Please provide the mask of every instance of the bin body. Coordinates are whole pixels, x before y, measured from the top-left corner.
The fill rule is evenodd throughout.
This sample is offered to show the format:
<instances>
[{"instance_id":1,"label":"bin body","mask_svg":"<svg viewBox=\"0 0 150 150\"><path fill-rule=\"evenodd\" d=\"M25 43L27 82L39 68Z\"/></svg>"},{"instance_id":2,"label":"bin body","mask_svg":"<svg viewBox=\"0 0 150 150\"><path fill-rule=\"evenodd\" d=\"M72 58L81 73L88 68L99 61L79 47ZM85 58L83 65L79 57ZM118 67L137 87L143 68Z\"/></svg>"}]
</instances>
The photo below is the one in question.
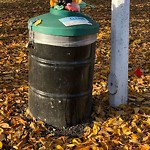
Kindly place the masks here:
<instances>
[{"instance_id":1,"label":"bin body","mask_svg":"<svg viewBox=\"0 0 150 150\"><path fill-rule=\"evenodd\" d=\"M40 119L51 125L55 127L61 128L70 126L75 125L82 122L90 117L92 105L92 84L94 68L95 48L96 34L85 35L75 36L63 36L47 34L34 31L29 31L34 35L34 39L32 39L32 46L29 53L29 109L31 113L35 118Z\"/></svg>"}]
</instances>

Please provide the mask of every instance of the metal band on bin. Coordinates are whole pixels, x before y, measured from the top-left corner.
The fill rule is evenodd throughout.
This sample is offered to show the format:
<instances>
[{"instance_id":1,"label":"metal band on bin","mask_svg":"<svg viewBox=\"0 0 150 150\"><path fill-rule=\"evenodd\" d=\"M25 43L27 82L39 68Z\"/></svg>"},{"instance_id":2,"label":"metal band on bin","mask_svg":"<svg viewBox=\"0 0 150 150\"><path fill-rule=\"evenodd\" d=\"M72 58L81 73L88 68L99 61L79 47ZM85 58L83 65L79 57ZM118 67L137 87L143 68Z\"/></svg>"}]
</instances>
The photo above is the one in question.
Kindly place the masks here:
<instances>
[{"instance_id":1,"label":"metal band on bin","mask_svg":"<svg viewBox=\"0 0 150 150\"><path fill-rule=\"evenodd\" d=\"M50 45L56 46L69 47L76 47L88 45L94 43L96 40L96 34L89 35L83 36L67 36L69 37L63 36L57 36L44 34L37 32L31 31L29 32L33 32L34 36L32 37L35 39L30 39L35 43Z\"/></svg>"}]
</instances>

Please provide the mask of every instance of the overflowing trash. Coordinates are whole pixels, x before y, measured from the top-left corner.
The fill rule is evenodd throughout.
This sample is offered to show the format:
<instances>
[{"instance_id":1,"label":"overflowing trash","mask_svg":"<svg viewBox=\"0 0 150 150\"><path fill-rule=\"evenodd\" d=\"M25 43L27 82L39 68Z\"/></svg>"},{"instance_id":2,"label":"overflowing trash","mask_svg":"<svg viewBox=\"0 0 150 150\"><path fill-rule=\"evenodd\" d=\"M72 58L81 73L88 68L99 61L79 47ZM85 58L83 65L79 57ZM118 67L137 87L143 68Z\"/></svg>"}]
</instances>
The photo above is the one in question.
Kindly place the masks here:
<instances>
[{"instance_id":1,"label":"overflowing trash","mask_svg":"<svg viewBox=\"0 0 150 150\"><path fill-rule=\"evenodd\" d=\"M60 10L64 9L70 11L76 12L80 12L80 5L78 5L82 3L82 0L50 0L50 6L55 9Z\"/></svg>"}]
</instances>

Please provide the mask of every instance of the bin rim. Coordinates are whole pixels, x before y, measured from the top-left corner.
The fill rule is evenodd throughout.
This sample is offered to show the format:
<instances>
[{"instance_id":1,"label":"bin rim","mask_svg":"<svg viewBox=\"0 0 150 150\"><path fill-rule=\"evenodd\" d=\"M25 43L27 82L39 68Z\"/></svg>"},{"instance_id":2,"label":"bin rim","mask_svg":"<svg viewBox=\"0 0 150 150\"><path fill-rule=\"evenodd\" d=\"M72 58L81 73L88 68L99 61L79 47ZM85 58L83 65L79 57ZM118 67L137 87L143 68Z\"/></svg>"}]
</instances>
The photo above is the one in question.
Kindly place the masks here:
<instances>
[{"instance_id":1,"label":"bin rim","mask_svg":"<svg viewBox=\"0 0 150 150\"><path fill-rule=\"evenodd\" d=\"M90 17L79 12L72 12L65 10L56 10L53 8L51 8L49 13L44 14L33 18L29 19L28 24L28 29L37 32L50 35L63 36L81 36L95 34L99 32L99 24L95 21L90 18ZM80 17L86 20L90 23L84 24L71 25L67 26L63 24L64 23L59 20L62 19L66 18L67 17L75 17L80 18ZM40 24L36 25L35 23L37 20L41 20Z\"/></svg>"}]
</instances>

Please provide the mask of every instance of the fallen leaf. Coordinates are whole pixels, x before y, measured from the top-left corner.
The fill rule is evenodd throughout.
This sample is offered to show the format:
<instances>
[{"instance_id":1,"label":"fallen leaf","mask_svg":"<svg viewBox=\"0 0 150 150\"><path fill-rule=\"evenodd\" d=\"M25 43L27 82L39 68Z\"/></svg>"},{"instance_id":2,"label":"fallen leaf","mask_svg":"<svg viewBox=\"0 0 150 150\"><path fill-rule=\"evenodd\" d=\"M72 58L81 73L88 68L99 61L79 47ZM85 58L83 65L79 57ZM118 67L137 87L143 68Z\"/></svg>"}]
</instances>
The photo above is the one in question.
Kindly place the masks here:
<instances>
[{"instance_id":1,"label":"fallen leaf","mask_svg":"<svg viewBox=\"0 0 150 150\"><path fill-rule=\"evenodd\" d=\"M145 136L144 138L143 136L143 140L144 142L148 140L149 138L149 136Z\"/></svg>"},{"instance_id":2,"label":"fallen leaf","mask_svg":"<svg viewBox=\"0 0 150 150\"><path fill-rule=\"evenodd\" d=\"M1 122L0 127L5 129L6 128L10 128L9 124L7 123L2 123Z\"/></svg>"},{"instance_id":3,"label":"fallen leaf","mask_svg":"<svg viewBox=\"0 0 150 150\"><path fill-rule=\"evenodd\" d=\"M142 144L144 145L140 145L140 150L150 150L150 146L147 144Z\"/></svg>"},{"instance_id":4,"label":"fallen leaf","mask_svg":"<svg viewBox=\"0 0 150 150\"><path fill-rule=\"evenodd\" d=\"M36 26L37 26L43 22L41 21L43 20L39 19L33 24Z\"/></svg>"},{"instance_id":5,"label":"fallen leaf","mask_svg":"<svg viewBox=\"0 0 150 150\"><path fill-rule=\"evenodd\" d=\"M140 69L141 68L137 68L135 72L135 74L139 77L143 76L142 75L142 73Z\"/></svg>"},{"instance_id":6,"label":"fallen leaf","mask_svg":"<svg viewBox=\"0 0 150 150\"><path fill-rule=\"evenodd\" d=\"M38 149L39 150L46 150L46 148L47 147L43 146Z\"/></svg>"},{"instance_id":7,"label":"fallen leaf","mask_svg":"<svg viewBox=\"0 0 150 150\"><path fill-rule=\"evenodd\" d=\"M82 141L78 138L75 139L75 138L72 140L73 144L80 144L81 142Z\"/></svg>"},{"instance_id":8,"label":"fallen leaf","mask_svg":"<svg viewBox=\"0 0 150 150\"><path fill-rule=\"evenodd\" d=\"M3 141L5 139L5 135L4 134L0 134L0 141Z\"/></svg>"},{"instance_id":9,"label":"fallen leaf","mask_svg":"<svg viewBox=\"0 0 150 150\"><path fill-rule=\"evenodd\" d=\"M30 126L34 131L35 129L35 124L36 123L32 122L31 121Z\"/></svg>"},{"instance_id":10,"label":"fallen leaf","mask_svg":"<svg viewBox=\"0 0 150 150\"><path fill-rule=\"evenodd\" d=\"M122 144L119 140L114 139L111 141L117 145L120 144Z\"/></svg>"},{"instance_id":11,"label":"fallen leaf","mask_svg":"<svg viewBox=\"0 0 150 150\"><path fill-rule=\"evenodd\" d=\"M132 133L131 138L129 141L133 143L139 143L138 138L139 137L135 134L133 134Z\"/></svg>"},{"instance_id":12,"label":"fallen leaf","mask_svg":"<svg viewBox=\"0 0 150 150\"><path fill-rule=\"evenodd\" d=\"M99 132L100 128L99 124L96 122L94 122L93 129L93 134L95 135Z\"/></svg>"},{"instance_id":13,"label":"fallen leaf","mask_svg":"<svg viewBox=\"0 0 150 150\"><path fill-rule=\"evenodd\" d=\"M94 66L77 65L77 70L84 69L85 72L94 68L92 73L88 72L90 77L94 76L93 81L92 101L93 107L91 114L93 122L88 121L88 123L62 129L58 129L41 121L37 121L27 109L28 105L29 95L28 73L30 69L28 58L31 54L29 49L24 47L29 39L28 34L27 23L30 17L36 16L48 11L49 11L49 1L28 1L28 2L20 0L1 0L0 4L2 9L0 23L1 28L0 43L0 123L3 127L0 126L0 140L3 145L2 149L34 150L54 149L59 148L57 149L80 150L78 149L97 150L113 149L122 150L142 150L149 149L150 133L149 135L150 123L149 119L150 111L149 103L150 96L149 87L150 75L149 58L150 54L149 47L149 18L146 11L149 10L149 0L140 1L138 0L131 1L131 8L132 12L130 18L130 25L129 70L128 86L129 98L129 104L113 108L109 103L109 92L107 88L107 81L110 70L111 52L110 41L111 33L110 20L111 16L109 12L110 8L110 2L106 1L88 1L97 8L92 10L87 6L83 11L83 13L91 16L96 21L101 24L99 33L97 35L97 40L95 50L96 52L95 57ZM73 59L83 61L88 59L92 56L89 51L91 47L89 45L85 46L86 52L90 53L82 53L79 57L74 54ZM39 18L39 20L33 24L33 28L39 28L45 22ZM83 86L69 92L74 92L77 90L82 90L86 89L86 81ZM34 54L44 54L45 49L37 53L35 45ZM75 114L71 118L79 117L83 112ZM135 75L135 71L139 68L140 74ZM75 71L72 66L64 65L68 68ZM39 101L37 105L41 108L43 103ZM67 56L67 60L71 61L71 56ZM82 47L76 47L77 52L80 48L82 52ZM78 78L74 78L71 80L76 82ZM44 100L44 98L41 94L37 96L40 97ZM55 66L51 66L46 69L51 69ZM68 50L70 49L63 47L61 53L64 48ZM92 83L87 80L87 84ZM40 108L37 112L42 111ZM43 59L47 59L46 55ZM85 81L88 76L85 76ZM94 56L94 49L92 53Z\"/></svg>"},{"instance_id":14,"label":"fallen leaf","mask_svg":"<svg viewBox=\"0 0 150 150\"><path fill-rule=\"evenodd\" d=\"M108 132L113 133L114 131L114 129L110 127L106 127L105 130Z\"/></svg>"},{"instance_id":15,"label":"fallen leaf","mask_svg":"<svg viewBox=\"0 0 150 150\"><path fill-rule=\"evenodd\" d=\"M90 150L91 149L90 146L84 146L86 147L82 147L77 150Z\"/></svg>"},{"instance_id":16,"label":"fallen leaf","mask_svg":"<svg viewBox=\"0 0 150 150\"><path fill-rule=\"evenodd\" d=\"M64 150L64 149L61 145L57 145L56 148L58 150Z\"/></svg>"},{"instance_id":17,"label":"fallen leaf","mask_svg":"<svg viewBox=\"0 0 150 150\"><path fill-rule=\"evenodd\" d=\"M3 144L0 140L0 149L2 149L3 145Z\"/></svg>"},{"instance_id":18,"label":"fallen leaf","mask_svg":"<svg viewBox=\"0 0 150 150\"><path fill-rule=\"evenodd\" d=\"M18 150L19 148L17 146L13 146L14 149Z\"/></svg>"},{"instance_id":19,"label":"fallen leaf","mask_svg":"<svg viewBox=\"0 0 150 150\"><path fill-rule=\"evenodd\" d=\"M109 148L107 144L107 142L106 144L103 140L103 142L101 142L102 147L104 150L108 150Z\"/></svg>"},{"instance_id":20,"label":"fallen leaf","mask_svg":"<svg viewBox=\"0 0 150 150\"><path fill-rule=\"evenodd\" d=\"M134 107L133 110L134 108L134 112L135 114L139 112L140 108L138 107Z\"/></svg>"},{"instance_id":21,"label":"fallen leaf","mask_svg":"<svg viewBox=\"0 0 150 150\"><path fill-rule=\"evenodd\" d=\"M67 144L67 147L71 148L75 147L75 144Z\"/></svg>"},{"instance_id":22,"label":"fallen leaf","mask_svg":"<svg viewBox=\"0 0 150 150\"><path fill-rule=\"evenodd\" d=\"M130 129L129 128L125 126L125 127L122 128L122 130L123 134L127 135L127 136L131 134L132 133Z\"/></svg>"},{"instance_id":23,"label":"fallen leaf","mask_svg":"<svg viewBox=\"0 0 150 150\"><path fill-rule=\"evenodd\" d=\"M1 127L0 129L0 133L1 135L4 131Z\"/></svg>"},{"instance_id":24,"label":"fallen leaf","mask_svg":"<svg viewBox=\"0 0 150 150\"><path fill-rule=\"evenodd\" d=\"M91 149L94 150L100 150L100 147L94 146L96 145L91 145ZM103 150L103 148L101 149Z\"/></svg>"}]
</instances>

